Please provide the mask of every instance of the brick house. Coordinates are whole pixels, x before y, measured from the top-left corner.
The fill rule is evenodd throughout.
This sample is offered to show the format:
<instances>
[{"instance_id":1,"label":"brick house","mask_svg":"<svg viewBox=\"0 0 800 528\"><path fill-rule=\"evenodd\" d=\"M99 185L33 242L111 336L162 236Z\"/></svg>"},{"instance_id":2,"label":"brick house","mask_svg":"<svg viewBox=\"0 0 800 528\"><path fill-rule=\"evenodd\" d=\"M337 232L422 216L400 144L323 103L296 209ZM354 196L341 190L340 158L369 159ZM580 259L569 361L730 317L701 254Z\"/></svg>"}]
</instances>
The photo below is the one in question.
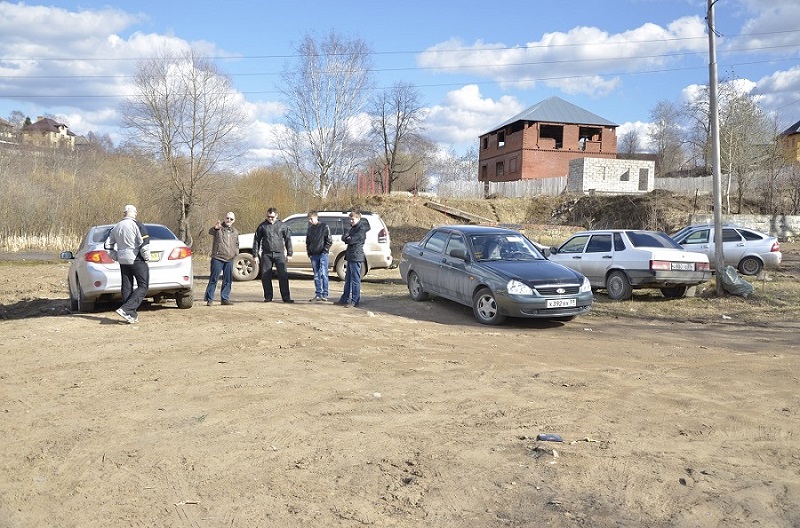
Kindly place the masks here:
<instances>
[{"instance_id":1,"label":"brick house","mask_svg":"<svg viewBox=\"0 0 800 528\"><path fill-rule=\"evenodd\" d=\"M478 181L487 182L499 182L568 176L570 161L579 158L595 158L616 159L617 140L616 131L618 125L557 97L551 97L534 105L480 136Z\"/></svg>"},{"instance_id":2,"label":"brick house","mask_svg":"<svg viewBox=\"0 0 800 528\"><path fill-rule=\"evenodd\" d=\"M71 150L75 148L75 134L68 130L68 126L52 119L39 116L36 122L22 127L22 142L42 147L60 147L67 148Z\"/></svg>"},{"instance_id":3,"label":"brick house","mask_svg":"<svg viewBox=\"0 0 800 528\"><path fill-rule=\"evenodd\" d=\"M792 162L796 162L800 161L800 121L798 121L779 135L779 140L788 161Z\"/></svg>"}]
</instances>

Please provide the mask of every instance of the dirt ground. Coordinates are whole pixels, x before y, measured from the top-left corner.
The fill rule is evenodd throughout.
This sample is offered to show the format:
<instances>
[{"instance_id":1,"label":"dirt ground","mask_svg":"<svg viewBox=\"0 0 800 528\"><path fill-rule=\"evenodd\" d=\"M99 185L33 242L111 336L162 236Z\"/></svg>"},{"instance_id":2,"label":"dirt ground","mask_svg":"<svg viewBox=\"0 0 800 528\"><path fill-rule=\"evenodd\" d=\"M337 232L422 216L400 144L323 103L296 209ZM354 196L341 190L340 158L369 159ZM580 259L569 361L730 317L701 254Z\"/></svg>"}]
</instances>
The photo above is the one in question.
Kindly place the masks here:
<instances>
[{"instance_id":1,"label":"dirt ground","mask_svg":"<svg viewBox=\"0 0 800 528\"><path fill-rule=\"evenodd\" d=\"M196 307L181 311L171 302L143 307L138 325L122 324L112 311L69 315L65 281L66 266L60 263L3 263L0 283L0 528L35 527L487 527L509 526L610 527L800 527L800 322L754 328L728 320L698 322L624 319L590 314L567 324L516 320L498 328L476 324L469 309L444 301L411 302L396 270L377 273L365 282L361 309L309 303L314 291L309 275L292 275L293 305L261 302L260 282L234 283L234 306L201 305L208 264L197 260ZM537 441L543 432L561 435L563 442ZM341 291L341 283L332 280L332 298Z\"/></svg>"}]
</instances>

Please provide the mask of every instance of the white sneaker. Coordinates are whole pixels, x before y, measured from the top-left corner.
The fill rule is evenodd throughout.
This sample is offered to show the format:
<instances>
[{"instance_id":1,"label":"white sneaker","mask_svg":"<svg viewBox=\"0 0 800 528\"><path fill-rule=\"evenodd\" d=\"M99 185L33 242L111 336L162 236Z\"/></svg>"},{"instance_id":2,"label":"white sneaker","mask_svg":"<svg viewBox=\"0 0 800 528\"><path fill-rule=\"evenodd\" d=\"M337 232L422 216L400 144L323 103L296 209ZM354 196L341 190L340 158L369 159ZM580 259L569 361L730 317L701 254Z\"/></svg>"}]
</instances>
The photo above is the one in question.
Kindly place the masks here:
<instances>
[{"instance_id":1,"label":"white sneaker","mask_svg":"<svg viewBox=\"0 0 800 528\"><path fill-rule=\"evenodd\" d=\"M117 314L124 319L130 324L136 323L138 318L134 318L128 314L121 308L120 308L116 310Z\"/></svg>"}]
</instances>

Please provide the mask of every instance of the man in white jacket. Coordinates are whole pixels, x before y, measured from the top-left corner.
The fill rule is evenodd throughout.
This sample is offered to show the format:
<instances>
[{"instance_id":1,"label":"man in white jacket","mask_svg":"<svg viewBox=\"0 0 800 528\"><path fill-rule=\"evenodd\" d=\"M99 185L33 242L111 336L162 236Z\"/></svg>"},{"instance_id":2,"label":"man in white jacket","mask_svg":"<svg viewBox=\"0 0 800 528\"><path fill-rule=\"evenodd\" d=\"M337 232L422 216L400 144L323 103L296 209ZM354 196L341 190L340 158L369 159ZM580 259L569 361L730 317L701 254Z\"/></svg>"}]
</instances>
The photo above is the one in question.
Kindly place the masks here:
<instances>
[{"instance_id":1,"label":"man in white jacket","mask_svg":"<svg viewBox=\"0 0 800 528\"><path fill-rule=\"evenodd\" d=\"M136 219L137 213L136 207L132 205L125 205L123 213L123 219L112 228L106 247L116 250L116 259L120 265L121 277L121 292L123 305L115 312L129 323L138 323L138 316L137 311L146 295L149 283L149 268L147 263L150 259L149 236L144 225ZM132 287L135 278L137 288Z\"/></svg>"}]
</instances>

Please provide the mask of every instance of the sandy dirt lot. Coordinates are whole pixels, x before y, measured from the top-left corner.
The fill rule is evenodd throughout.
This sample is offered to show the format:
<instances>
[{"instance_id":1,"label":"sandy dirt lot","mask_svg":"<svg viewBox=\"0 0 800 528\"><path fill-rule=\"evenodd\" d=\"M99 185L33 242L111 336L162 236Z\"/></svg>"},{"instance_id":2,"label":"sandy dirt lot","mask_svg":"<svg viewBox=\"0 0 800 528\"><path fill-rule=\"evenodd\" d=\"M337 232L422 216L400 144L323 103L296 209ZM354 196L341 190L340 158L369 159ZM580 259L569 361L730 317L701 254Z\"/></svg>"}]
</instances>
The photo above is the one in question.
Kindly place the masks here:
<instances>
[{"instance_id":1,"label":"sandy dirt lot","mask_svg":"<svg viewBox=\"0 0 800 528\"><path fill-rule=\"evenodd\" d=\"M113 311L70 315L64 280L67 268L61 263L3 264L0 282L0 527L449 527L548 526L571 527L800 527L800 322L753 328L730 320L706 322L621 319L591 314L566 324L518 320L492 329L475 323L470 310L445 301L411 302L396 270L379 273L366 282L360 310L304 302L314 295L310 277L293 275L291 285L297 304L261 303L260 283L234 283L234 307L200 304L207 277L206 263L197 261L196 307L179 311L172 302L144 307L137 325L122 325ZM564 442L538 441L541 433L559 434ZM342 284L332 281L333 298Z\"/></svg>"}]
</instances>

